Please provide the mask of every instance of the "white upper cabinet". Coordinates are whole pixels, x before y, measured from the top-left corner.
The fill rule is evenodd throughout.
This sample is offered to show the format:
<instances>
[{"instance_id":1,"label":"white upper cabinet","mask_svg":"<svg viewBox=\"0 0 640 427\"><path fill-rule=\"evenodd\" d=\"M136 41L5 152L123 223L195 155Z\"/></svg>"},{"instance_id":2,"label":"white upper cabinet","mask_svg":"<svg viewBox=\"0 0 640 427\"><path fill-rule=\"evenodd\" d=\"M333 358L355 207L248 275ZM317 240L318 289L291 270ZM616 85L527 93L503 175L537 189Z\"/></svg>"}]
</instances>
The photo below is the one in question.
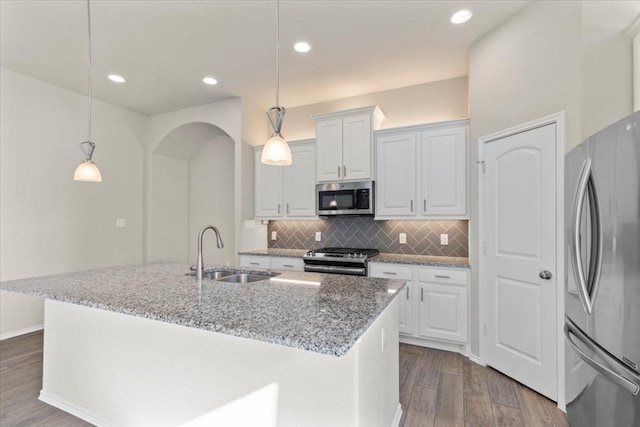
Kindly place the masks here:
<instances>
[{"instance_id":1,"label":"white upper cabinet","mask_svg":"<svg viewBox=\"0 0 640 427\"><path fill-rule=\"evenodd\" d=\"M443 218L467 218L467 120L458 121L380 131L376 133L376 157L376 219L420 219Z\"/></svg>"},{"instance_id":2,"label":"white upper cabinet","mask_svg":"<svg viewBox=\"0 0 640 427\"><path fill-rule=\"evenodd\" d=\"M289 142L292 154L292 166L272 166L262 164L260 160L263 147L258 147L255 152L255 217L261 219L300 219L316 217L315 208L315 145L312 140Z\"/></svg>"},{"instance_id":3,"label":"white upper cabinet","mask_svg":"<svg viewBox=\"0 0 640 427\"><path fill-rule=\"evenodd\" d=\"M415 155L417 135L413 133L385 135L377 139L377 171L376 194L376 213L385 215L416 216L416 159Z\"/></svg>"},{"instance_id":4,"label":"white upper cabinet","mask_svg":"<svg viewBox=\"0 0 640 427\"><path fill-rule=\"evenodd\" d=\"M378 107L368 107L350 110L311 116L316 122L316 178L317 182L368 180L373 178L372 167L373 162L372 149L373 131L379 128L384 116Z\"/></svg>"},{"instance_id":5,"label":"white upper cabinet","mask_svg":"<svg viewBox=\"0 0 640 427\"><path fill-rule=\"evenodd\" d=\"M422 213L426 215L466 215L467 211L466 183L467 179L466 142L466 127L455 127L450 129L436 129L424 132L421 136L421 204Z\"/></svg>"}]
</instances>

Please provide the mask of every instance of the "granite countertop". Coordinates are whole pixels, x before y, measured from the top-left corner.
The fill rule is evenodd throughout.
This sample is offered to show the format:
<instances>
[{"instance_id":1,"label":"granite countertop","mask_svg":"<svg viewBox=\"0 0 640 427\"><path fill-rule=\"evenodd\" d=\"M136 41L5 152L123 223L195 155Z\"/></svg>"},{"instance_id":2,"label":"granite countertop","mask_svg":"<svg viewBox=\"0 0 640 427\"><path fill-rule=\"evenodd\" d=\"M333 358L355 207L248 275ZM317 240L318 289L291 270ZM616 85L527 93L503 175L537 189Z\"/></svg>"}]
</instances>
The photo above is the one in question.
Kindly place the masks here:
<instances>
[{"instance_id":1,"label":"granite countertop","mask_svg":"<svg viewBox=\"0 0 640 427\"><path fill-rule=\"evenodd\" d=\"M464 268L469 268L469 259L465 257L451 257L435 256L413 255L398 254L380 253L380 254L369 259L369 263L382 263L405 264L412 264L433 267Z\"/></svg>"},{"instance_id":2,"label":"granite countertop","mask_svg":"<svg viewBox=\"0 0 640 427\"><path fill-rule=\"evenodd\" d=\"M307 250L295 249L287 249L269 248L267 249L263 249L251 251L238 252L239 255L268 256L275 257L289 257L302 258L307 252Z\"/></svg>"},{"instance_id":3,"label":"granite countertop","mask_svg":"<svg viewBox=\"0 0 640 427\"><path fill-rule=\"evenodd\" d=\"M212 266L205 268L228 271L260 272L279 275L267 280L243 284L219 282L204 278L200 284L195 277L184 274L189 271L189 264L160 262L126 266L1 282L0 289L196 328L337 356L343 356L390 303L404 286L405 281L314 273L292 272Z\"/></svg>"},{"instance_id":4,"label":"granite countertop","mask_svg":"<svg viewBox=\"0 0 640 427\"><path fill-rule=\"evenodd\" d=\"M379 255L369 258L369 262L376 263L410 264L435 267L462 268L469 268L469 259L466 257L452 257L434 256L381 253ZM239 252L239 255L269 256L282 257L293 257L302 258L307 251L296 249L282 249L271 248L244 252Z\"/></svg>"}]
</instances>

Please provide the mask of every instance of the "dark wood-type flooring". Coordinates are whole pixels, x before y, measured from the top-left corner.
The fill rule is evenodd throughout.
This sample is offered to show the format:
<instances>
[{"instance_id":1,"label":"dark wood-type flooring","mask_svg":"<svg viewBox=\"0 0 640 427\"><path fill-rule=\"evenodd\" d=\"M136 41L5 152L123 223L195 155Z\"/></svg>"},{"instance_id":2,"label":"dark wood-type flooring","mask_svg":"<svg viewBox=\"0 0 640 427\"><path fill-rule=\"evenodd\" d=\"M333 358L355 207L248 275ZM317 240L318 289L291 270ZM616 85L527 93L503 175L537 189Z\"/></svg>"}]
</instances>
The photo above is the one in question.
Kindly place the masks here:
<instances>
[{"instance_id":1,"label":"dark wood-type flooring","mask_svg":"<svg viewBox=\"0 0 640 427\"><path fill-rule=\"evenodd\" d=\"M567 426L566 417L556 407L554 403L496 371L490 368L484 368L455 353L401 344L400 349L400 399L403 409L403 427L426 426ZM43 332L36 332L0 342L0 426L91 426L85 422L38 400L42 382Z\"/></svg>"}]
</instances>

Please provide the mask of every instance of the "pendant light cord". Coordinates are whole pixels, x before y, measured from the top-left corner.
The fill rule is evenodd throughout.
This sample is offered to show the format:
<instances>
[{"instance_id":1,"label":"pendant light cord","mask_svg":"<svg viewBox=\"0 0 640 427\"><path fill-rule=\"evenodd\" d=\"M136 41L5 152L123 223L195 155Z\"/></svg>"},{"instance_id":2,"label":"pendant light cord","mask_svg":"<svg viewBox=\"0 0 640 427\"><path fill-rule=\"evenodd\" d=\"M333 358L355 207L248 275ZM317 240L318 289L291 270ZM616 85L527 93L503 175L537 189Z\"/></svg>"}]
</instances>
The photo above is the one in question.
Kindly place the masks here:
<instances>
[{"instance_id":1,"label":"pendant light cord","mask_svg":"<svg viewBox=\"0 0 640 427\"><path fill-rule=\"evenodd\" d=\"M276 0L276 68L275 77L276 83L275 85L276 89L275 94L276 106L279 106L279 0Z\"/></svg>"},{"instance_id":2,"label":"pendant light cord","mask_svg":"<svg viewBox=\"0 0 640 427\"><path fill-rule=\"evenodd\" d=\"M92 100L92 50L91 27L91 19L90 4L90 0L87 0L87 6L88 28L88 132L87 141L91 142Z\"/></svg>"}]
</instances>

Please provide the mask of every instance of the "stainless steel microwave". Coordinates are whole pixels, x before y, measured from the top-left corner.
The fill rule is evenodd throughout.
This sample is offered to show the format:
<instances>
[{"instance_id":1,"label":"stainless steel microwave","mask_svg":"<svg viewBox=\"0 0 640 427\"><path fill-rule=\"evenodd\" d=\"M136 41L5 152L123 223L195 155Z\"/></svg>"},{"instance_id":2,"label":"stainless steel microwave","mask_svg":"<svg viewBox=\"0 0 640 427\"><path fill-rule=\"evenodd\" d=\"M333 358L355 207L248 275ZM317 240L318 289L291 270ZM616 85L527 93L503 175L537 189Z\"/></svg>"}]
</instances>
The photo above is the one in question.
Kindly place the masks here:
<instances>
[{"instance_id":1,"label":"stainless steel microwave","mask_svg":"<svg viewBox=\"0 0 640 427\"><path fill-rule=\"evenodd\" d=\"M318 216L359 215L374 215L374 190L375 188L374 181L362 181L360 182L328 183L316 185L316 195L317 207L316 211Z\"/></svg>"}]
</instances>

